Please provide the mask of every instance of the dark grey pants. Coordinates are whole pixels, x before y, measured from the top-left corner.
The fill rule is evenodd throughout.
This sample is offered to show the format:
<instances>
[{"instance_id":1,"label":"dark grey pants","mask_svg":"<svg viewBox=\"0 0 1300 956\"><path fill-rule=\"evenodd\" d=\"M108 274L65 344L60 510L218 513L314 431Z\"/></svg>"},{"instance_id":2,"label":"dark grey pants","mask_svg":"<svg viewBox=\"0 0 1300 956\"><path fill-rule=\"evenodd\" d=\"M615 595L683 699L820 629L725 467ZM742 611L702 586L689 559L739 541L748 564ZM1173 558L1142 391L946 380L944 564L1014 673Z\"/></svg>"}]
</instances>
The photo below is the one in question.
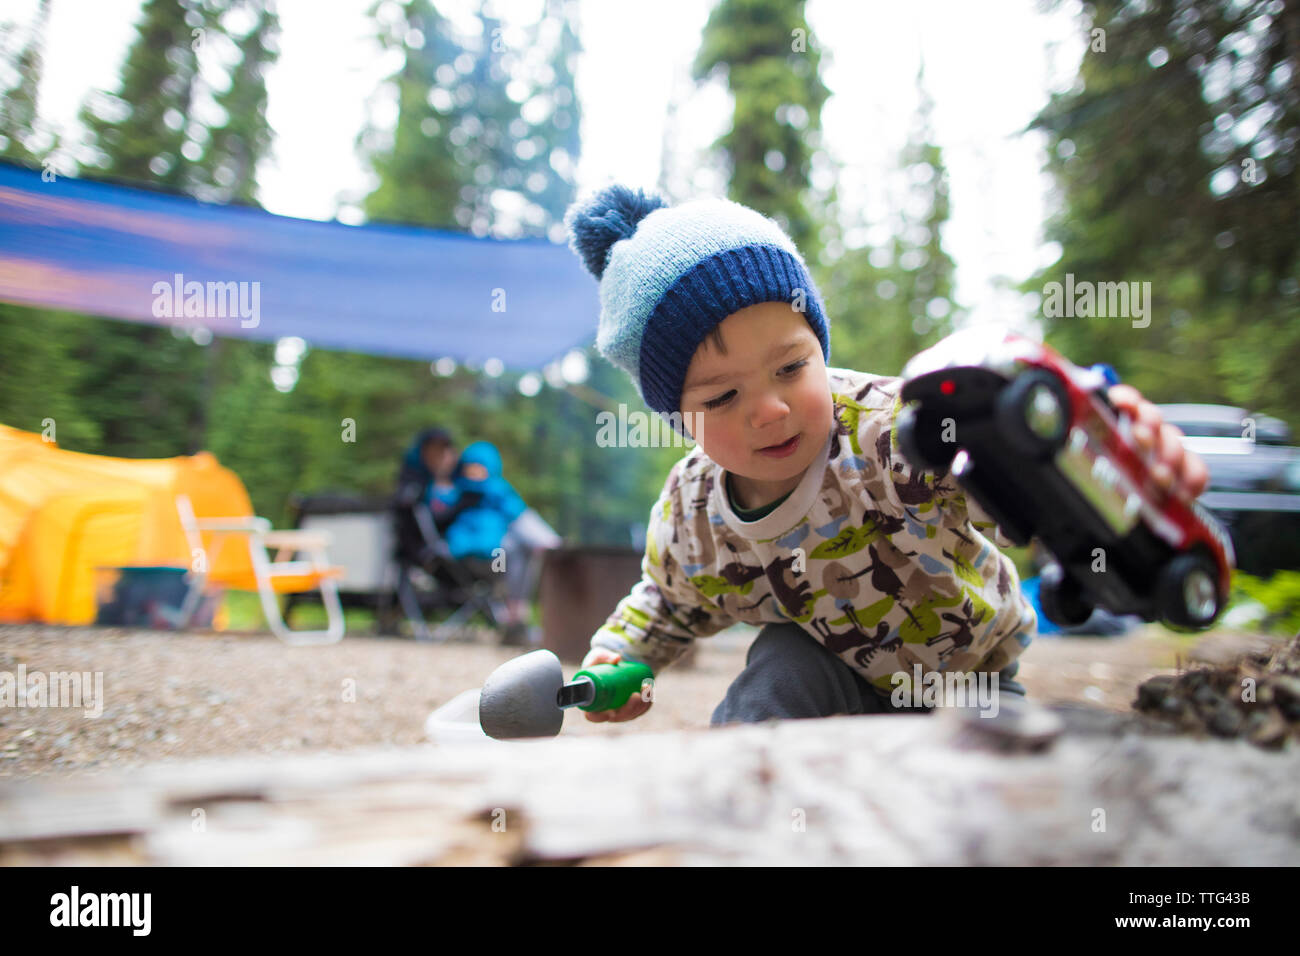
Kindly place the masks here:
<instances>
[{"instance_id":1,"label":"dark grey pants","mask_svg":"<svg viewBox=\"0 0 1300 956\"><path fill-rule=\"evenodd\" d=\"M776 718L787 719L886 713L929 713L926 707L895 708L889 698L874 689L867 681L798 625L789 623L768 625L762 629L749 648L745 668L729 687L725 697L712 714L711 724L750 723ZM1025 688L1014 680L1019 668L1018 660L999 673L998 690L1025 695Z\"/></svg>"}]
</instances>

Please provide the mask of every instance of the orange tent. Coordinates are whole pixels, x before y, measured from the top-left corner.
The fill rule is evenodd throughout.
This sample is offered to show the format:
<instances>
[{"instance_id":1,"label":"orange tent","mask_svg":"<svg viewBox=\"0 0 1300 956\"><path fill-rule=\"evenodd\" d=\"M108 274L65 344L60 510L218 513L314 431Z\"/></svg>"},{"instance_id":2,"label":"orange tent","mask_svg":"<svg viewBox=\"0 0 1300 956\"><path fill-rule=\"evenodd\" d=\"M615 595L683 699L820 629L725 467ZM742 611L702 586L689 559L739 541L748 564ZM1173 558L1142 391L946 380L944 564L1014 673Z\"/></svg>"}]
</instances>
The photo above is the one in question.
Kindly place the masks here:
<instances>
[{"instance_id":1,"label":"orange tent","mask_svg":"<svg viewBox=\"0 0 1300 956\"><path fill-rule=\"evenodd\" d=\"M95 568L130 565L172 565L190 568L194 559L176 508L176 495L187 494L198 517L247 517L253 514L250 499L240 479L208 452L167 459L130 460L65 451L38 435L0 425L0 621L37 621L66 624L89 624L95 619ZM219 549L211 569L212 580L254 580L248 548L232 546Z\"/></svg>"}]
</instances>

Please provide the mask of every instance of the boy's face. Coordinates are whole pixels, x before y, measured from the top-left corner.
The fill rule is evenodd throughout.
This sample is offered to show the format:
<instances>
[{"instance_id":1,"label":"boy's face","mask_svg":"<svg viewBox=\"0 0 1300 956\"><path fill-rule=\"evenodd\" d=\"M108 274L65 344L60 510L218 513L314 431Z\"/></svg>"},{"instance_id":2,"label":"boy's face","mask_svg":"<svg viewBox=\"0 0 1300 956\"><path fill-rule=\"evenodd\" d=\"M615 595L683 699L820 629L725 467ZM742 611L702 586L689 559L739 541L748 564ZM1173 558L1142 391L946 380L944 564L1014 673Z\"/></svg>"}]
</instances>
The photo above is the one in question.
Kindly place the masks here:
<instances>
[{"instance_id":1,"label":"boy's face","mask_svg":"<svg viewBox=\"0 0 1300 956\"><path fill-rule=\"evenodd\" d=\"M795 488L806 470L821 452L832 425L832 401L820 342L802 313L783 302L770 302L748 307L729 316L717 327L724 347L721 350L710 335L697 349L688 368L680 406L690 433L710 459L733 475L732 488L742 507L753 508L767 503Z\"/></svg>"}]
</instances>

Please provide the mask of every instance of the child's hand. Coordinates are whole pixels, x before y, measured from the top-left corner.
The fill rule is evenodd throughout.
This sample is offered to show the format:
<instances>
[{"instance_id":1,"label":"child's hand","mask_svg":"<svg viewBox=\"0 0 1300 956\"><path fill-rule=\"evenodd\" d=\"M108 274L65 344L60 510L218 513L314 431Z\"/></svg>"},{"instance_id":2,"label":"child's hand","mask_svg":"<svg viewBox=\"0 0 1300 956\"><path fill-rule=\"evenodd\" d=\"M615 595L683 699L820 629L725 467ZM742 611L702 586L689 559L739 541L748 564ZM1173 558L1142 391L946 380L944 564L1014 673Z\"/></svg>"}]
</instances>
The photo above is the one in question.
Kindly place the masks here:
<instances>
[{"instance_id":1,"label":"child's hand","mask_svg":"<svg viewBox=\"0 0 1300 956\"><path fill-rule=\"evenodd\" d=\"M652 700L644 700L645 694L633 694L623 706L615 710L595 711L584 711L586 718L594 722L620 722L635 719L652 707ZM606 663L616 664L622 660L621 655L608 649L599 647L591 649L580 666L584 668L597 664Z\"/></svg>"},{"instance_id":2,"label":"child's hand","mask_svg":"<svg viewBox=\"0 0 1300 956\"><path fill-rule=\"evenodd\" d=\"M1115 408L1133 420L1133 437L1143 451L1157 451L1157 461L1152 470L1152 477L1163 490L1173 492L1190 500L1200 495L1208 484L1208 470L1201 457L1183 448L1180 440L1183 434L1178 427L1164 422L1160 410L1130 385L1119 384L1111 387L1107 394Z\"/></svg>"}]
</instances>

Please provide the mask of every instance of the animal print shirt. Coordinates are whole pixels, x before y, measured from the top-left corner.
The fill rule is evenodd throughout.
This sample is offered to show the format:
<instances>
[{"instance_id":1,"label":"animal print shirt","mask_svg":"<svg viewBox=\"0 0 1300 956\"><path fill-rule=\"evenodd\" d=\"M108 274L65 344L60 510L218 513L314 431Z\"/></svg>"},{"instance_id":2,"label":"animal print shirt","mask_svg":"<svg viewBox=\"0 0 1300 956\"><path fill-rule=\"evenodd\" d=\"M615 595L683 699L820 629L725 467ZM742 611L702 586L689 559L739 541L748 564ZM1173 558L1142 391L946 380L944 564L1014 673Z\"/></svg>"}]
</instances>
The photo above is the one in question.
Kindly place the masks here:
<instances>
[{"instance_id":1,"label":"animal print shirt","mask_svg":"<svg viewBox=\"0 0 1300 956\"><path fill-rule=\"evenodd\" d=\"M674 466L650 516L642 577L592 639L592 647L607 647L659 670L678 658L694 639L713 634L738 621L756 626L793 620L886 695L893 689L890 674L921 670L1001 671L1020 655L1038 625L1032 605L1022 596L1014 563L997 549L1011 544L948 473L913 471L898 452L896 429L903 379L829 368L835 422L824 449L793 492L771 513L754 522L743 522L732 509L725 488L725 472L697 446Z\"/></svg>"}]
</instances>

